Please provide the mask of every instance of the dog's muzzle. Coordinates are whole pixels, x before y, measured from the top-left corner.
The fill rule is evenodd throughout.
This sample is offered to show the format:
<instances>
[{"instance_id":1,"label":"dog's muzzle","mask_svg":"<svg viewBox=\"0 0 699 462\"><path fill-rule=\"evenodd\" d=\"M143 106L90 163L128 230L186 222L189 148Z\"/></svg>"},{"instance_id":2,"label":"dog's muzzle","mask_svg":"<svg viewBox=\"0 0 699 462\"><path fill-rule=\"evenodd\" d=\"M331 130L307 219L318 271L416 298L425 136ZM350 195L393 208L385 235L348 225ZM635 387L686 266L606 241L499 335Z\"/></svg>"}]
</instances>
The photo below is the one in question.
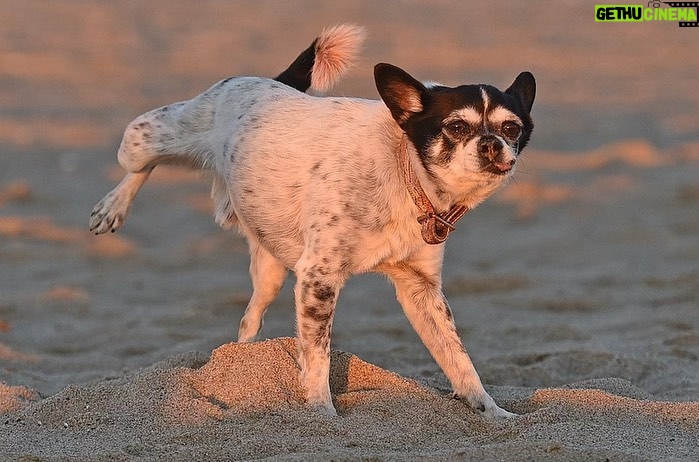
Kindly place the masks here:
<instances>
[{"instance_id":1,"label":"dog's muzzle","mask_svg":"<svg viewBox=\"0 0 699 462\"><path fill-rule=\"evenodd\" d=\"M507 159L503 149L503 144L498 138L492 135L487 135L480 138L477 147L481 162L482 168L490 173L501 175L509 172L513 167L515 163L515 158Z\"/></svg>"}]
</instances>

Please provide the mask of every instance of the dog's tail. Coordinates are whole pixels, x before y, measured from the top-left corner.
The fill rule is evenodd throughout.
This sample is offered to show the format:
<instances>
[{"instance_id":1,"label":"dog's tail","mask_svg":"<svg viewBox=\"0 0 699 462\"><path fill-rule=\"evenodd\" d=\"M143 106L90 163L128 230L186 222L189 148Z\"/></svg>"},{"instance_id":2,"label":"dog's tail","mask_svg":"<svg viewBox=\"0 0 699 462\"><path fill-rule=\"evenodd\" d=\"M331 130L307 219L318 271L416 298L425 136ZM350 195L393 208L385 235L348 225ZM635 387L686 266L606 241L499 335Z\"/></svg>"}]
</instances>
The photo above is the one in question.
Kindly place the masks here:
<instances>
[{"instance_id":1,"label":"dog's tail","mask_svg":"<svg viewBox=\"0 0 699 462\"><path fill-rule=\"evenodd\" d=\"M274 79L303 92L309 89L322 93L332 87L353 64L355 59L361 48L365 35L365 31L363 27L351 24L342 24L324 30L305 51L303 51L289 67Z\"/></svg>"}]
</instances>

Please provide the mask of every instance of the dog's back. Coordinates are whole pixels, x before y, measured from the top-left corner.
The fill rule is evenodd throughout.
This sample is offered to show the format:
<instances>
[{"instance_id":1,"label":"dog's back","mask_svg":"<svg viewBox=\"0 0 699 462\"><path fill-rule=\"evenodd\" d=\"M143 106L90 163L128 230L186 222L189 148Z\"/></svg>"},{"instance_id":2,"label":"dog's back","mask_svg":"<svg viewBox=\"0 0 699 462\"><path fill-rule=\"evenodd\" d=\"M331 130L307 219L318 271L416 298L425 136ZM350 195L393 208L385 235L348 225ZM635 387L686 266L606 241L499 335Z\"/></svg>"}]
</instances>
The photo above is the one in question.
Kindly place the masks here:
<instances>
[{"instance_id":1,"label":"dog's back","mask_svg":"<svg viewBox=\"0 0 699 462\"><path fill-rule=\"evenodd\" d=\"M359 51L364 38L364 28L354 25L344 24L324 30L307 49L303 51L289 67L273 79L285 85L281 86L264 78L254 77L237 77L224 79L190 100L168 105L146 113L132 121L125 131L118 153L118 161L128 172L139 172L158 164L174 164L196 168L215 169L215 153L226 147L225 135L229 128L220 125L236 119L255 105L256 95L263 94L265 86L280 93L287 93L292 88L303 93L309 89L319 92L324 92L337 82L351 67Z\"/></svg>"}]
</instances>

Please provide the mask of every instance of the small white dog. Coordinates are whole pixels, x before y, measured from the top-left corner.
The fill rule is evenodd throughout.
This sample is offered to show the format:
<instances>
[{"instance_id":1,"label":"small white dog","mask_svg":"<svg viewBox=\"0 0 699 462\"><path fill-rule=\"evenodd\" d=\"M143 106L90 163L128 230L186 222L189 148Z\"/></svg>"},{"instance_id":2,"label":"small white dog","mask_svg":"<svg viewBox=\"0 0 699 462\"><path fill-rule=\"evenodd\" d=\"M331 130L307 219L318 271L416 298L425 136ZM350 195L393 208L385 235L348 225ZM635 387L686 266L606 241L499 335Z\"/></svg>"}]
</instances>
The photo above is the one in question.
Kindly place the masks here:
<instances>
[{"instance_id":1,"label":"small white dog","mask_svg":"<svg viewBox=\"0 0 699 462\"><path fill-rule=\"evenodd\" d=\"M488 85L465 85L453 88L421 83L394 65L377 64L374 79L382 100L308 96L305 89L325 90L346 71L363 40L363 29L347 24L324 31L278 78L241 77L225 79L191 100L162 107L138 117L127 127L117 157L129 174L93 208L89 228L99 234L120 228L138 191L158 164L173 164L214 171L212 195L216 208L216 222L225 228L239 228L249 242L254 290L240 325L238 342L251 342L259 332L265 311L279 291L289 269L296 274L295 298L301 378L308 404L335 415L328 382L331 326L338 292L350 275L371 271L385 274L392 281L405 314L454 387L455 394L488 417L508 417L514 415L498 407L484 389L456 331L451 312L440 286L444 241L461 215L487 198L512 175L519 154L528 142L533 126L530 114L535 94L535 78L524 71L505 92Z\"/></svg>"}]
</instances>

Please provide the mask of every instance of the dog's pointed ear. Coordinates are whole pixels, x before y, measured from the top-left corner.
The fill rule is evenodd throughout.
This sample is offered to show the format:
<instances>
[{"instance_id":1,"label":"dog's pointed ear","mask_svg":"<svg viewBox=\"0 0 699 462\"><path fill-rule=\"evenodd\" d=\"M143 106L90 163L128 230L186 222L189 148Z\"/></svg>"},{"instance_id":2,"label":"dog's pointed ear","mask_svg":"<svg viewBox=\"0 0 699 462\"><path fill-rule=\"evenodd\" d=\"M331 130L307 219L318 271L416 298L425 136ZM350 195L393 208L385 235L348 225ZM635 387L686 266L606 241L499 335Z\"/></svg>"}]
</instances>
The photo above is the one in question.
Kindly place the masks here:
<instances>
[{"instance_id":1,"label":"dog's pointed ear","mask_svg":"<svg viewBox=\"0 0 699 462\"><path fill-rule=\"evenodd\" d=\"M380 63L375 66L374 71L375 82L380 96L391 112L393 117L399 125L403 125L412 115L422 112L425 107L428 91L426 87L403 70L395 66L384 63Z\"/></svg>"},{"instance_id":2,"label":"dog's pointed ear","mask_svg":"<svg viewBox=\"0 0 699 462\"><path fill-rule=\"evenodd\" d=\"M512 85L504 92L514 97L519 101L523 108L528 113L530 113L534 102L536 91L536 84L535 79L532 73L526 71L521 73L520 73L512 84Z\"/></svg>"}]
</instances>

